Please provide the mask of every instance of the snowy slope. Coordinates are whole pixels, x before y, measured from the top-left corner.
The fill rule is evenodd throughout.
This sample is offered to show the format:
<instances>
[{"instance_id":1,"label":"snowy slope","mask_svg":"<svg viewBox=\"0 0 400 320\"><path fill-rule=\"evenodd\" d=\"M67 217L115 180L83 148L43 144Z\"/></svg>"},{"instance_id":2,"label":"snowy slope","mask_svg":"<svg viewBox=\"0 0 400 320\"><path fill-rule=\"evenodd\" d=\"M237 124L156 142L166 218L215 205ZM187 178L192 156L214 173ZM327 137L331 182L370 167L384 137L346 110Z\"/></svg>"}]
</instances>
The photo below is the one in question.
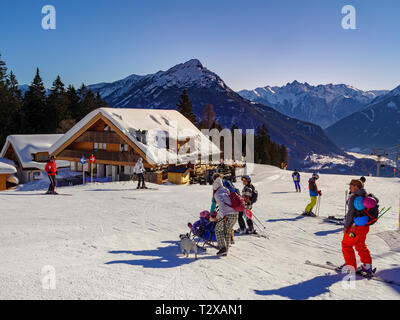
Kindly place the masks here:
<instances>
[{"instance_id":1,"label":"snowy slope","mask_svg":"<svg viewBox=\"0 0 400 320\"><path fill-rule=\"evenodd\" d=\"M266 228L269 239L246 236L237 237L228 257L216 259L214 248L200 255L198 260L181 256L178 247L178 235L187 231L187 221L194 222L201 210L210 208L211 186L175 186L171 185L157 186L158 190L134 190L135 184L131 182L110 183L60 188L59 193L72 193L72 196L41 196L42 191L9 191L0 193L2 207L0 229L0 299L203 299L207 300L236 299L400 299L400 288L365 279L357 281L355 289L342 289L341 276L321 269L303 265L306 259L322 263L327 260L342 263L340 246L342 234L340 226L323 223L321 219L298 216L308 202L307 192L295 193L289 172L268 166L256 166L255 185L259 191L259 199L253 211ZM397 228L397 206L400 189L398 178L367 178L367 188L379 197L383 206L394 207L371 231L367 243L373 253L374 263L386 278L400 280L400 253L391 251L388 245L379 237L379 233ZM322 191L321 216L340 215L344 212L344 189L352 177L340 175L321 175L318 185ZM48 264L56 269L56 290L43 290L41 269ZM305 191L307 174L302 174L302 184Z\"/></svg>"}]
</instances>

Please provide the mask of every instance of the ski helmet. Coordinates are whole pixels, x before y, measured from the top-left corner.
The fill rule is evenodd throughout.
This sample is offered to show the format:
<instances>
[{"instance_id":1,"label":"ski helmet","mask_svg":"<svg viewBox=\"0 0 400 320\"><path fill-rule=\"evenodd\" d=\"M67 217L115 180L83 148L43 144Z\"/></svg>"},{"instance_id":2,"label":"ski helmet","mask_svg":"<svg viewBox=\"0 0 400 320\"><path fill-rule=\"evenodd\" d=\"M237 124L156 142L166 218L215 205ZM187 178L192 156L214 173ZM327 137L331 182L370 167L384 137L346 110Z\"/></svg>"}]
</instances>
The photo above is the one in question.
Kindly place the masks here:
<instances>
[{"instance_id":1,"label":"ski helmet","mask_svg":"<svg viewBox=\"0 0 400 320\"><path fill-rule=\"evenodd\" d=\"M248 181L246 182L251 183L251 179L248 175L244 175L243 177L242 175L242 181Z\"/></svg>"},{"instance_id":2,"label":"ski helmet","mask_svg":"<svg viewBox=\"0 0 400 320\"><path fill-rule=\"evenodd\" d=\"M365 209L364 204L363 206L363 202L364 198L360 196L359 196L354 199L354 206L356 210L361 211Z\"/></svg>"},{"instance_id":3,"label":"ski helmet","mask_svg":"<svg viewBox=\"0 0 400 320\"><path fill-rule=\"evenodd\" d=\"M318 180L319 179L319 175L317 173L313 173L312 178Z\"/></svg>"},{"instance_id":4,"label":"ski helmet","mask_svg":"<svg viewBox=\"0 0 400 320\"><path fill-rule=\"evenodd\" d=\"M209 218L210 216L210 212L208 211L202 211L200 214L200 218Z\"/></svg>"}]
</instances>

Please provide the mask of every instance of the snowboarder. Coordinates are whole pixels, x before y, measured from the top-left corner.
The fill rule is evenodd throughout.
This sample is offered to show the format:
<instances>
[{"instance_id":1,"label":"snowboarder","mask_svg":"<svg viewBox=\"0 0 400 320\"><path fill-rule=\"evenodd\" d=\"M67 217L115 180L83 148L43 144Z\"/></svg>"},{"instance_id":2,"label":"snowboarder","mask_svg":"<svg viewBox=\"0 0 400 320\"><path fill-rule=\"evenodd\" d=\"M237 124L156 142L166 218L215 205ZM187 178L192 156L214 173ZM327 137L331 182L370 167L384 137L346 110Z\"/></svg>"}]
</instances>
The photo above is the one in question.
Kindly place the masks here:
<instances>
[{"instance_id":1,"label":"snowboarder","mask_svg":"<svg viewBox=\"0 0 400 320\"><path fill-rule=\"evenodd\" d=\"M317 200L318 196L322 196L322 192L318 189L316 182L319 178L319 175L316 173L314 173L308 182L309 184L309 188L310 202L306 207L304 213L303 211L303 215L309 216L316 217L316 216L312 211L317 202Z\"/></svg>"},{"instance_id":2,"label":"snowboarder","mask_svg":"<svg viewBox=\"0 0 400 320\"><path fill-rule=\"evenodd\" d=\"M138 178L138 182L137 189L141 188L142 189L147 189L147 187L145 185L144 177L143 173L145 172L145 169L143 165L143 159L140 157L139 157L135 165L133 170L135 174L136 174Z\"/></svg>"},{"instance_id":3,"label":"snowboarder","mask_svg":"<svg viewBox=\"0 0 400 320\"><path fill-rule=\"evenodd\" d=\"M229 191L223 185L221 177L218 173L214 175L213 190L213 197L218 208L217 221L215 228L216 239L217 239L219 249L220 249L217 253L218 256L226 256L227 254L231 239L232 230L238 218L238 213L231 207L232 203L229 195Z\"/></svg>"},{"instance_id":4,"label":"snowboarder","mask_svg":"<svg viewBox=\"0 0 400 320\"><path fill-rule=\"evenodd\" d=\"M57 194L56 190L55 192L56 182L56 176L58 172L54 155L51 155L45 167L45 170L48 175L50 182L49 188L48 189L47 194Z\"/></svg>"},{"instance_id":5,"label":"snowboarder","mask_svg":"<svg viewBox=\"0 0 400 320\"><path fill-rule=\"evenodd\" d=\"M300 179L300 175L296 168L295 170L292 174L292 178L294 182L296 190L296 192L301 192Z\"/></svg>"},{"instance_id":6,"label":"snowboarder","mask_svg":"<svg viewBox=\"0 0 400 320\"><path fill-rule=\"evenodd\" d=\"M344 229L344 234L342 242L342 250L345 262L345 264L341 266L341 270L349 272L359 271L367 275L373 275L372 262L372 257L365 243L367 235L369 231L369 225L356 225L355 220L363 211L363 205L358 200L365 198L368 195L361 180L352 179L350 183L350 191L352 195L349 201L348 207L348 211L345 218ZM357 265L355 253L353 247L357 250L359 256L362 264L360 268L357 271Z\"/></svg>"},{"instance_id":7,"label":"snowboarder","mask_svg":"<svg viewBox=\"0 0 400 320\"><path fill-rule=\"evenodd\" d=\"M239 213L238 217L239 229L235 231L241 234L255 234L256 232L254 228L253 221L245 215L246 210L252 210L252 204L256 201L257 193L254 186L251 182L251 178L247 175L243 175L242 179L244 187L242 191L242 196L245 202L245 207L245 211L241 212ZM248 227L246 230L245 217L246 218Z\"/></svg>"}]
</instances>

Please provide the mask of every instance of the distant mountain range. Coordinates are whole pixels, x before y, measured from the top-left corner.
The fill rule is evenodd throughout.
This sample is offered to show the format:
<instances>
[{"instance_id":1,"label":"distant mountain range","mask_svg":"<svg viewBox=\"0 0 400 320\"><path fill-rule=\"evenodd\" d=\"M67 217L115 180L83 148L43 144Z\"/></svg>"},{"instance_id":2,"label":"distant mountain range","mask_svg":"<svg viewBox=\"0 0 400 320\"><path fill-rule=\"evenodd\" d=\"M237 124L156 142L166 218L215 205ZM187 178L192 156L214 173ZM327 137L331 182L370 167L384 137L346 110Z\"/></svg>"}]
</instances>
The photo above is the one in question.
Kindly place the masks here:
<instances>
[{"instance_id":1,"label":"distant mountain range","mask_svg":"<svg viewBox=\"0 0 400 320\"><path fill-rule=\"evenodd\" d=\"M101 83L88 86L92 91L101 93L102 98L108 102L111 107L136 108L152 108L175 109L181 94L186 88L195 113L199 119L206 103L213 104L217 122L225 128L230 128L235 125L242 129L253 129L262 124L266 124L273 141L287 146L292 162L303 159L311 151L321 154L342 154L341 150L329 139L321 128L317 125L287 116L267 106L252 102L242 97L227 86L223 80L216 74L204 67L199 60L193 59L175 66L166 71L160 71L156 73L142 76L132 75L124 79L110 83Z\"/></svg>"},{"instance_id":2,"label":"distant mountain range","mask_svg":"<svg viewBox=\"0 0 400 320\"><path fill-rule=\"evenodd\" d=\"M253 129L262 124L266 124L272 140L281 144L285 144L288 149L290 158L290 167L314 170L323 159L328 159L321 168L332 172L356 172L353 166L368 167L372 159L362 160L345 153L342 149L365 150L370 146L383 146L399 143L400 106L399 87L392 91L384 90L363 91L344 84L335 85L331 84L314 86L296 81L282 86L258 88L250 91L245 90L235 93L218 75L204 67L199 60L193 59L164 71L146 75L131 75L121 80L109 83L100 83L87 86L95 92L99 92L111 107L177 109L176 105L182 92L186 89L193 106L193 111L199 119L206 104L213 104L217 122L225 128L230 128L235 125L242 129ZM23 93L30 87L26 85L20 86ZM325 132L321 127L328 127ZM342 159L333 161L334 157Z\"/></svg>"},{"instance_id":3,"label":"distant mountain range","mask_svg":"<svg viewBox=\"0 0 400 320\"><path fill-rule=\"evenodd\" d=\"M244 90L237 92L243 97L251 101L269 106L282 113L291 117L317 124L324 128L328 127L338 121L359 110L371 102L376 98L387 93L388 90L363 91L345 84L339 84L335 85L331 84L325 85L312 86L307 83L301 83L296 80L281 87L277 86L272 87L268 86L251 90Z\"/></svg>"},{"instance_id":4,"label":"distant mountain range","mask_svg":"<svg viewBox=\"0 0 400 320\"><path fill-rule=\"evenodd\" d=\"M356 151L370 151L375 148L385 148L394 146L400 143L400 85L398 87L384 95L379 96L366 106L329 127L325 131L332 140L339 146L348 150L352 149Z\"/></svg>"}]
</instances>

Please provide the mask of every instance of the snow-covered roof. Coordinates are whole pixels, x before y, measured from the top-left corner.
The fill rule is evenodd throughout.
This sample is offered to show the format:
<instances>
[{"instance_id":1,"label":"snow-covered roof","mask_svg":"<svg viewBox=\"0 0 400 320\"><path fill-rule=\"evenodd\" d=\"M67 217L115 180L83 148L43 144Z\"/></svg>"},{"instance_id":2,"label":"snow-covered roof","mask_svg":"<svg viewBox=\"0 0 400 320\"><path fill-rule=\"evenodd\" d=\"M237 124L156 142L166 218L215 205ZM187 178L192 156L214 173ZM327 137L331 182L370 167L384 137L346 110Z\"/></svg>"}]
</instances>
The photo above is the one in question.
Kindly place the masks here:
<instances>
[{"instance_id":1,"label":"snow-covered roof","mask_svg":"<svg viewBox=\"0 0 400 320\"><path fill-rule=\"evenodd\" d=\"M172 163L178 158L180 162L190 159L196 158L195 153L204 155L220 154L220 149L213 143L189 120L176 110L150 109L114 108L99 108L90 113L80 121L56 142L50 149L50 153L54 153L76 134L91 120L100 113L115 126L141 150L144 152L149 163L157 164L164 163ZM195 142L195 146L190 148L190 153L186 153L177 157L176 153L161 147L160 132L172 137L176 136L180 140L184 140L189 137ZM137 130L147 131L146 143L138 135ZM200 151L207 150L204 152Z\"/></svg>"},{"instance_id":2,"label":"snow-covered roof","mask_svg":"<svg viewBox=\"0 0 400 320\"><path fill-rule=\"evenodd\" d=\"M0 174L13 174L17 172L16 168L12 165L9 163L8 159L4 159L0 158Z\"/></svg>"},{"instance_id":3,"label":"snow-covered roof","mask_svg":"<svg viewBox=\"0 0 400 320\"><path fill-rule=\"evenodd\" d=\"M34 135L12 135L8 136L5 144L0 154L0 157L4 157L9 146L12 145L13 148L23 168L36 168L40 170L44 170L46 163L38 162L32 160L32 155L41 152L49 152L50 147L58 140L64 135L62 134L38 134ZM58 167L65 167L69 166L69 163L65 161L56 161Z\"/></svg>"}]
</instances>

